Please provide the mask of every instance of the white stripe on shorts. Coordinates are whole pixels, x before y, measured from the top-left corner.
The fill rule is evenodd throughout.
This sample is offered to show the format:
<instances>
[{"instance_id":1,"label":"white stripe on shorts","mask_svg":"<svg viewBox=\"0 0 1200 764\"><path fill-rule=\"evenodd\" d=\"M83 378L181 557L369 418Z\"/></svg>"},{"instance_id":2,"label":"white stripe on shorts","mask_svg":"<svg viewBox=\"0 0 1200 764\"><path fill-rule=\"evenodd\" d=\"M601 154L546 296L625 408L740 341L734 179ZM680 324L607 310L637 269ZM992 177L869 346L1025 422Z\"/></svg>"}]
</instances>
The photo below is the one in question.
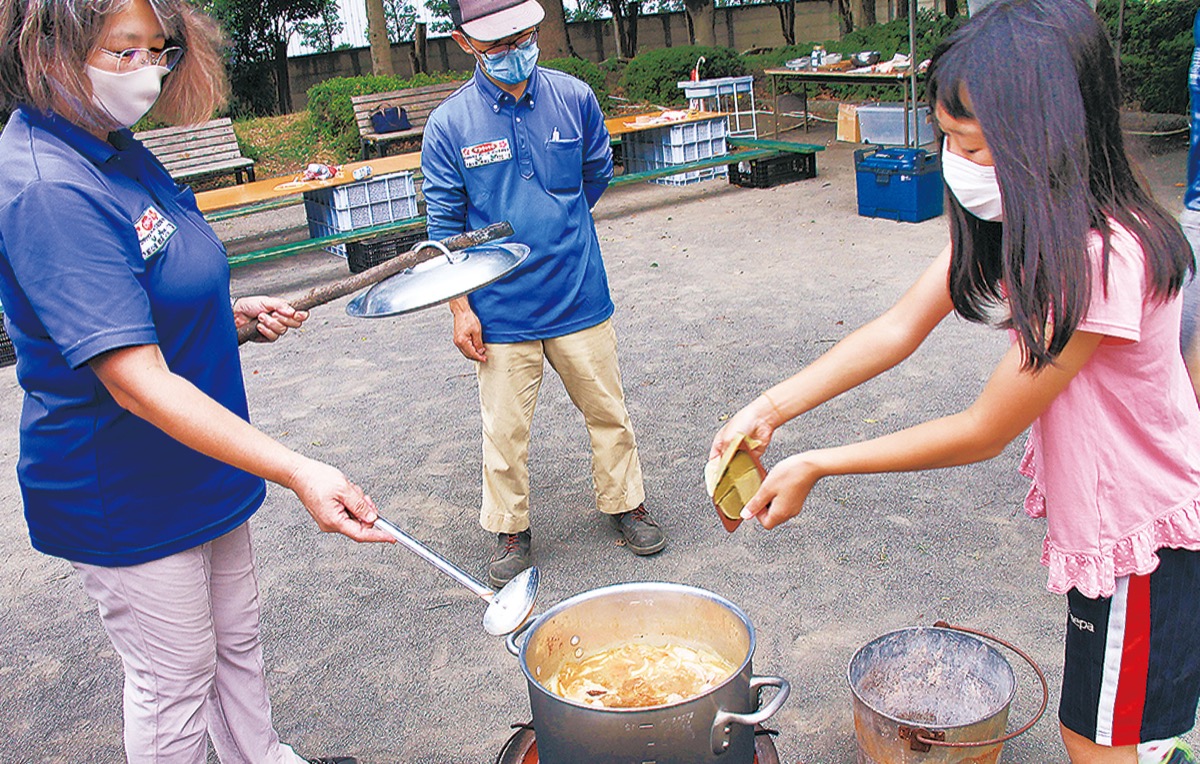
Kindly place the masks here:
<instances>
[{"instance_id":1,"label":"white stripe on shorts","mask_svg":"<svg viewBox=\"0 0 1200 764\"><path fill-rule=\"evenodd\" d=\"M1103 674L1098 705L1095 743L1111 748L1116 699L1120 675L1123 647L1125 639L1129 577L1118 577L1115 582L1115 590L1111 601L1106 638Z\"/></svg>"}]
</instances>

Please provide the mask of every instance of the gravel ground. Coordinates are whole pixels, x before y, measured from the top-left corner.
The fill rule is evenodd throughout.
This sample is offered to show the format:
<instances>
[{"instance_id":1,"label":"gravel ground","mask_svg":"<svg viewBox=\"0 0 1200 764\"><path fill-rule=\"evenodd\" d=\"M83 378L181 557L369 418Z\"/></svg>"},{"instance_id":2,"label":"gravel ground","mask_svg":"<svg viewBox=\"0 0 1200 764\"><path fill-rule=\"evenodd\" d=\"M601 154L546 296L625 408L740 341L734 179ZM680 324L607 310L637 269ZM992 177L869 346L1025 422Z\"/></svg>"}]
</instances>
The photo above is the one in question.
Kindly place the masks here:
<instances>
[{"instance_id":1,"label":"gravel ground","mask_svg":"<svg viewBox=\"0 0 1200 764\"><path fill-rule=\"evenodd\" d=\"M890 305L948 241L942 218L911 225L856 216L852 146L834 143L828 125L806 137L830 146L819 157L817 178L768 189L740 189L715 180L680 189L644 184L612 190L595 210L616 304L624 382L646 473L649 505L670 535L664 553L639 559L624 550L592 506L586 431L554 375L548 375L536 417L531 459L535 556L543 576L539 611L586 590L617 582L672 581L710 589L744 608L757 629L756 672L789 678L793 694L772 721L783 762L823 764L854 761L855 739L845 666L856 649L885 631L944 619L994 632L1029 650L1051 679L1051 711L1031 732L1005 746L1006 762L1063 762L1054 714L1062 662L1063 599L1046 592L1038 560L1044 527L1019 511L1027 484L1016 473L1021 441L988 463L927 473L844 478L822 481L803 516L770 533L751 525L725 534L706 499L701 474L710 438L725 416ZM306 754L353 753L365 764L479 764L493 761L516 723L530 719L527 690L516 659L481 629L482 603L397 546L361 546L319 533L293 496L275 486L252 523L259 561L266 660L280 736ZM444 307L401 318L367 321L348 318L342 300L317 309L305 328L273 346L249 345L242 352L252 415L259 427L296 449L338 465L369 490L386 516L481 578L491 542L478 526L480 440L474 371L450 343L450 317ZM0 762L115 762L121 760L120 666L70 566L29 549L14 473L21 394L11 368L0 373L0 677ZM950 318L906 364L781 429L767 456L768 465L800 449L874 436L964 407L974 398L1007 344L1003 334ZM327 254L309 254L235 271L233 293L286 293L346 275L345 264ZM252 248L271 232L303 223L296 208L219 226L234 251ZM1186 155L1174 146L1144 159L1159 198L1178 212ZM1041 698L1030 671L1013 658L1019 685L1011 719L1024 722Z\"/></svg>"}]
</instances>

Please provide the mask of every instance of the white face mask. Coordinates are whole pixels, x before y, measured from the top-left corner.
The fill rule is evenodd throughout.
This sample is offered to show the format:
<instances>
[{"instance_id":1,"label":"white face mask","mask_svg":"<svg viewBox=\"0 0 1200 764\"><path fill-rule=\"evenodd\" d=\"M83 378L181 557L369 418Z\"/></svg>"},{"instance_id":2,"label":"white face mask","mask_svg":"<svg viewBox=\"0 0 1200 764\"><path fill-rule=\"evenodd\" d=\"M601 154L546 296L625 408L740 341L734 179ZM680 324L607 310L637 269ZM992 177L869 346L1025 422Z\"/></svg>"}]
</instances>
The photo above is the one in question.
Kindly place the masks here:
<instances>
[{"instance_id":1,"label":"white face mask","mask_svg":"<svg viewBox=\"0 0 1200 764\"><path fill-rule=\"evenodd\" d=\"M1003 218L1002 197L994 167L981 165L949 151L943 142L941 155L943 178L956 198L967 211L983 220L1001 222Z\"/></svg>"},{"instance_id":2,"label":"white face mask","mask_svg":"<svg viewBox=\"0 0 1200 764\"><path fill-rule=\"evenodd\" d=\"M122 127L131 127L149 111L159 97L162 80L170 70L161 66L147 66L124 73L112 72L88 65L87 74L92 84L94 102L110 115Z\"/></svg>"}]
</instances>

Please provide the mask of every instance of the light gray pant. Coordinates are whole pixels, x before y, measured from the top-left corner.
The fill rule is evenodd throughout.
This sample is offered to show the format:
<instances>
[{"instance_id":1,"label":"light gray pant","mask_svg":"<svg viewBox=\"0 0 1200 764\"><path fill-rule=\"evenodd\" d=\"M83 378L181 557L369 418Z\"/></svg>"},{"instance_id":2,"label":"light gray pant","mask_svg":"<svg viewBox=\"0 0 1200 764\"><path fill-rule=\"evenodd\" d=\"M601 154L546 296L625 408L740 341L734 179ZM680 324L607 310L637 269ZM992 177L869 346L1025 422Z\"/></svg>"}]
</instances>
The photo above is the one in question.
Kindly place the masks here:
<instances>
[{"instance_id":1,"label":"light gray pant","mask_svg":"<svg viewBox=\"0 0 1200 764\"><path fill-rule=\"evenodd\" d=\"M127 759L132 764L205 764L209 736L222 764L305 764L288 746L281 744L273 727L260 641L258 589L249 529L246 524L209 543L151 562L127 567L104 567L75 563L87 594L97 603L104 627L124 666L124 734Z\"/></svg>"},{"instance_id":2,"label":"light gray pant","mask_svg":"<svg viewBox=\"0 0 1200 764\"><path fill-rule=\"evenodd\" d=\"M1181 331L1181 344L1186 358L1198 355L1195 351L1189 353L1189 348L1194 344L1197 325L1197 314L1200 310L1200 274L1185 284L1183 290L1183 309ZM1200 256L1200 211L1185 209L1179 219L1181 227L1195 254Z\"/></svg>"}]
</instances>

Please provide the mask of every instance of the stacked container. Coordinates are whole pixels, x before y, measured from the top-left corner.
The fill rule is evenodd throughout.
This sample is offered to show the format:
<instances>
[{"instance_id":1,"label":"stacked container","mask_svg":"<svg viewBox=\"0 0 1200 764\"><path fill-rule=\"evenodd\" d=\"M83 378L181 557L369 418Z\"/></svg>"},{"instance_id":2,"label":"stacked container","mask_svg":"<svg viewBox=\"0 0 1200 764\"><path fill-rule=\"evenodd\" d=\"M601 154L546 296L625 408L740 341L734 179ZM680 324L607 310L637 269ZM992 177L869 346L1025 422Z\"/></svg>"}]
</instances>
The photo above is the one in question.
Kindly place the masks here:
<instances>
[{"instance_id":1,"label":"stacked container","mask_svg":"<svg viewBox=\"0 0 1200 764\"><path fill-rule=\"evenodd\" d=\"M360 182L305 192L304 198L310 236L316 238L417 217L418 213L417 193L412 172L407 171L374 177ZM327 251L346 258L346 245L338 244L326 247Z\"/></svg>"},{"instance_id":2,"label":"stacked container","mask_svg":"<svg viewBox=\"0 0 1200 764\"><path fill-rule=\"evenodd\" d=\"M711 119L664 126L655 129L634 131L623 136L625 166L628 174L655 170L727 154L727 122L722 116ZM656 179L651 182L664 185L679 186L727 175L727 167L721 166L691 171Z\"/></svg>"}]
</instances>

